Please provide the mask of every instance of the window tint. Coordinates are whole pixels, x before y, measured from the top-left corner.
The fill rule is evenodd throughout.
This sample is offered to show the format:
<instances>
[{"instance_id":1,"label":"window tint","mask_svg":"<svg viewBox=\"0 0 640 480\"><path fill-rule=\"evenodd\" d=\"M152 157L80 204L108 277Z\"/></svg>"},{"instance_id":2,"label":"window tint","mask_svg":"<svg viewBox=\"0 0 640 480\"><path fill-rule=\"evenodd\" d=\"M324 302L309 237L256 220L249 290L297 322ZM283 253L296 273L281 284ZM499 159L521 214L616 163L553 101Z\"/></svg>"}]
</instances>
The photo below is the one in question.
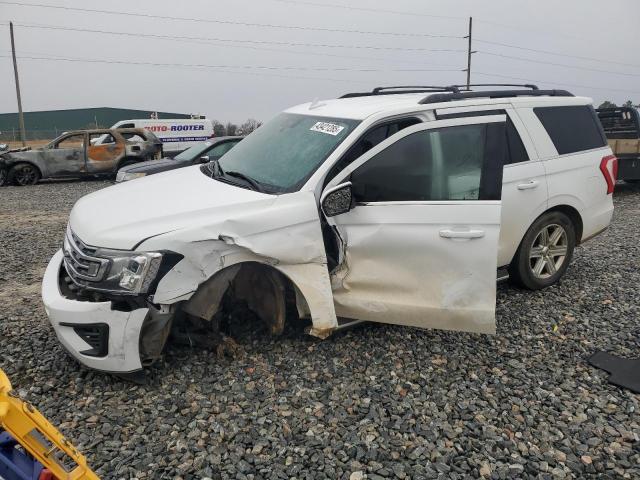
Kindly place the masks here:
<instances>
[{"instance_id":1,"label":"window tint","mask_svg":"<svg viewBox=\"0 0 640 480\"><path fill-rule=\"evenodd\" d=\"M598 148L606 145L606 139L594 110L591 106L561 106L559 107L540 107L534 108L534 112L543 125L560 155Z\"/></svg>"},{"instance_id":2,"label":"window tint","mask_svg":"<svg viewBox=\"0 0 640 480\"><path fill-rule=\"evenodd\" d=\"M417 132L399 140L372 158L353 172L351 178L355 197L358 202L447 200L474 200L483 199L481 178L483 171L487 137L487 124L478 124L442 128ZM504 144L504 127L502 127L502 144ZM498 171L503 167L501 158Z\"/></svg>"},{"instance_id":3,"label":"window tint","mask_svg":"<svg viewBox=\"0 0 640 480\"><path fill-rule=\"evenodd\" d=\"M529 158L520 136L511 120L508 117L506 128L507 139L509 154L509 163L518 163L528 161Z\"/></svg>"},{"instance_id":4,"label":"window tint","mask_svg":"<svg viewBox=\"0 0 640 480\"><path fill-rule=\"evenodd\" d=\"M510 117L504 109L498 110L483 110L466 112L452 113L442 113L439 111L436 112L436 118L440 120L456 118L464 118L493 115L506 115L507 119L506 132L507 130L508 151L508 159L507 163L518 163L528 161L529 158L521 138Z\"/></svg>"},{"instance_id":5,"label":"window tint","mask_svg":"<svg viewBox=\"0 0 640 480\"><path fill-rule=\"evenodd\" d=\"M418 118L407 118L396 121L375 127L364 134L340 159L331 169L325 180L325 185L341 171L362 155L392 135L403 129L421 122Z\"/></svg>"}]
</instances>

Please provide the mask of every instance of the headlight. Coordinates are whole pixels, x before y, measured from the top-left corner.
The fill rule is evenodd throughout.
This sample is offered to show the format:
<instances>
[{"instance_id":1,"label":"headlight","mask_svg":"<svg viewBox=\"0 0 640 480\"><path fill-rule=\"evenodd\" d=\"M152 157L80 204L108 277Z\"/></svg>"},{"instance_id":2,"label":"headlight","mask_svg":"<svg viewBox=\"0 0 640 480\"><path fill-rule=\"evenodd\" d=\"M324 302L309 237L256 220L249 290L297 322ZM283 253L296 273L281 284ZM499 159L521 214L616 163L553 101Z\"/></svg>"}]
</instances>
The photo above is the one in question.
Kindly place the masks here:
<instances>
[{"instance_id":1,"label":"headlight","mask_svg":"<svg viewBox=\"0 0 640 480\"><path fill-rule=\"evenodd\" d=\"M94 255L99 258L108 260L109 266L104 278L94 283L87 282L87 287L106 291L133 294L146 293L157 275L161 264L163 255L156 252L129 252L97 248Z\"/></svg>"},{"instance_id":2,"label":"headlight","mask_svg":"<svg viewBox=\"0 0 640 480\"><path fill-rule=\"evenodd\" d=\"M180 254L170 251L154 252L141 252L111 249L87 246L68 227L63 246L65 270L74 283L86 289L109 293L125 295L136 295L153 293L154 285L184 257Z\"/></svg>"},{"instance_id":3,"label":"headlight","mask_svg":"<svg viewBox=\"0 0 640 480\"><path fill-rule=\"evenodd\" d=\"M116 178L116 182L122 182L131 180L137 178L146 176L146 172L118 172Z\"/></svg>"}]
</instances>

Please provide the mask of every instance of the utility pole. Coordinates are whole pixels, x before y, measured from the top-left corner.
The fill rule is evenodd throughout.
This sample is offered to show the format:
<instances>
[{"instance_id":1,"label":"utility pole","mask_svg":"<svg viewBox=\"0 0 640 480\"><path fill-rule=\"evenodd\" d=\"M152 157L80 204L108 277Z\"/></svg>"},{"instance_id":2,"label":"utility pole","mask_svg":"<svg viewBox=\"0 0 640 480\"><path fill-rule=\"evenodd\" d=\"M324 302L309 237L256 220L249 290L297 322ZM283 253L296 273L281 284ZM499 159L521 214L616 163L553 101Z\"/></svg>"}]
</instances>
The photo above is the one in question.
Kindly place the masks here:
<instances>
[{"instance_id":1,"label":"utility pole","mask_svg":"<svg viewBox=\"0 0 640 480\"><path fill-rule=\"evenodd\" d=\"M464 38L468 38L467 66L466 73L467 73L466 84L468 90L470 88L471 68L471 55L476 52L472 50L472 17L469 17L469 23L468 36Z\"/></svg>"},{"instance_id":2,"label":"utility pole","mask_svg":"<svg viewBox=\"0 0 640 480\"><path fill-rule=\"evenodd\" d=\"M18 72L16 56L15 47L13 24L14 23L10 22L10 33L12 53L15 81L16 90L18 107L19 121L21 141L23 146L26 146L26 139L24 119L22 108L20 89Z\"/></svg>"}]
</instances>

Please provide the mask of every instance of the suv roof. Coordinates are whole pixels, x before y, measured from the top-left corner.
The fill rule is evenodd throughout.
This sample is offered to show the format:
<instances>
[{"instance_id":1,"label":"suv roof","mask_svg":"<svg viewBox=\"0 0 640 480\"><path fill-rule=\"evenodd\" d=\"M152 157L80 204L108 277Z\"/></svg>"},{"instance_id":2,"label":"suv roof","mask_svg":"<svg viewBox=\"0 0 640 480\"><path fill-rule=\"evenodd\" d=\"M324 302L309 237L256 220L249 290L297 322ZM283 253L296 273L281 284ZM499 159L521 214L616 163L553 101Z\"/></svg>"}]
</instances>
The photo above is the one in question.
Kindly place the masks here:
<instances>
[{"instance_id":1,"label":"suv roof","mask_svg":"<svg viewBox=\"0 0 640 480\"><path fill-rule=\"evenodd\" d=\"M575 97L567 90L541 90L537 86L528 84L521 85L509 84L475 84L470 87L525 87L520 89L482 90L471 90L462 85L438 86L412 86L378 87L369 92L348 93L336 99L316 101L299 105L285 111L291 113L361 120L379 112L401 110L414 107L416 111L443 108L506 103L521 104L534 102L538 104L572 105L591 104L592 100L585 97Z\"/></svg>"}]
</instances>

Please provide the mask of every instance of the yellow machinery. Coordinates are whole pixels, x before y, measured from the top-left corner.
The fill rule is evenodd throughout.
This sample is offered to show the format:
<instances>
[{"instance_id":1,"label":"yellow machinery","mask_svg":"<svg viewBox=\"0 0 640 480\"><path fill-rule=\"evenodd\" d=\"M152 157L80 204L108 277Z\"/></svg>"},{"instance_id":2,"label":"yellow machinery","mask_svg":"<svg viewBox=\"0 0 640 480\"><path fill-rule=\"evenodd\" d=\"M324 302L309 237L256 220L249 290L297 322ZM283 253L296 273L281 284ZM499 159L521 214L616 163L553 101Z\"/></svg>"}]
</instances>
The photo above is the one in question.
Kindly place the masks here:
<instances>
[{"instance_id":1,"label":"yellow machinery","mask_svg":"<svg viewBox=\"0 0 640 480\"><path fill-rule=\"evenodd\" d=\"M87 466L84 456L75 449L73 445L30 404L21 400L11 393L12 387L5 373L0 368L0 480L99 480L98 476Z\"/></svg>"}]
</instances>

